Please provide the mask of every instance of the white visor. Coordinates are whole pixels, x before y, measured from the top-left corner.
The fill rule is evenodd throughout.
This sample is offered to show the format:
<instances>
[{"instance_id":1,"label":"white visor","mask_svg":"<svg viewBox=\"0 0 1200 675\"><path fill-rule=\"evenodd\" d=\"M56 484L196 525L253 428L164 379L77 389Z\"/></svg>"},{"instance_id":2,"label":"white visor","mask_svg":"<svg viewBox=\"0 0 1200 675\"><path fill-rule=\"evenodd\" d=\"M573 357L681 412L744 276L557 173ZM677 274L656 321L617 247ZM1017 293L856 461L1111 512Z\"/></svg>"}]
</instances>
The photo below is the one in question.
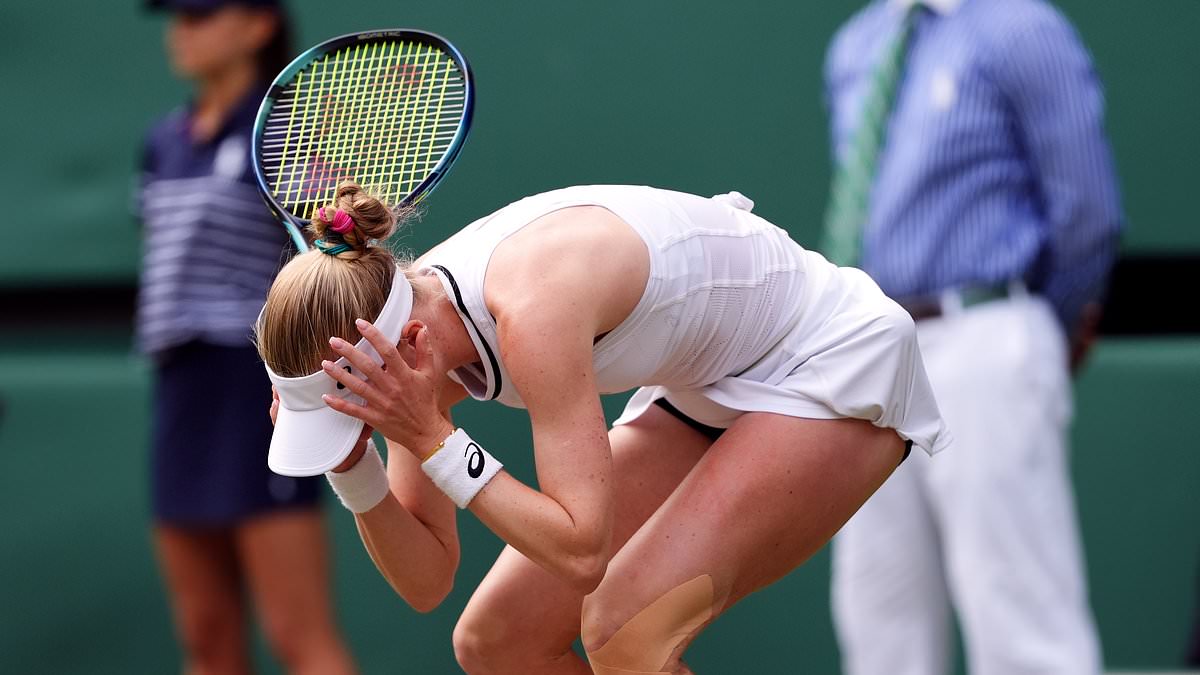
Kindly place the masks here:
<instances>
[{"instance_id":1,"label":"white visor","mask_svg":"<svg viewBox=\"0 0 1200 675\"><path fill-rule=\"evenodd\" d=\"M330 470L339 465L349 455L363 428L363 422L329 408L322 399L322 395L338 397L363 405L363 400L322 371L299 377L282 377L267 367L267 372L279 395L280 404L268 455L268 466L275 473L287 476L315 476ZM392 344L398 343L403 327L410 318L413 301L412 289L402 270L397 268L390 294L379 316L372 323ZM379 365L382 359L366 339L362 337L355 346ZM366 376L354 370L345 357L336 360L335 365L364 380Z\"/></svg>"}]
</instances>

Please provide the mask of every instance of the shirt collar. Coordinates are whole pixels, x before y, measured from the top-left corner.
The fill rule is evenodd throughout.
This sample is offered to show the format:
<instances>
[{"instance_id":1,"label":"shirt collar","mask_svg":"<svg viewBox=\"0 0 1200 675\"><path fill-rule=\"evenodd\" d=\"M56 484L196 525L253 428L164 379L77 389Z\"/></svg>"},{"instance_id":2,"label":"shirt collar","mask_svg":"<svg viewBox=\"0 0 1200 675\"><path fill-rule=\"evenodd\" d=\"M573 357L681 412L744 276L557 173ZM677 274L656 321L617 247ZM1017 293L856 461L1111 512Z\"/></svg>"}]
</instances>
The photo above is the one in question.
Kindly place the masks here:
<instances>
[{"instance_id":1,"label":"shirt collar","mask_svg":"<svg viewBox=\"0 0 1200 675\"><path fill-rule=\"evenodd\" d=\"M887 0L891 5L906 9L919 2L934 11L941 15L948 15L952 13L962 4L963 0Z\"/></svg>"}]
</instances>

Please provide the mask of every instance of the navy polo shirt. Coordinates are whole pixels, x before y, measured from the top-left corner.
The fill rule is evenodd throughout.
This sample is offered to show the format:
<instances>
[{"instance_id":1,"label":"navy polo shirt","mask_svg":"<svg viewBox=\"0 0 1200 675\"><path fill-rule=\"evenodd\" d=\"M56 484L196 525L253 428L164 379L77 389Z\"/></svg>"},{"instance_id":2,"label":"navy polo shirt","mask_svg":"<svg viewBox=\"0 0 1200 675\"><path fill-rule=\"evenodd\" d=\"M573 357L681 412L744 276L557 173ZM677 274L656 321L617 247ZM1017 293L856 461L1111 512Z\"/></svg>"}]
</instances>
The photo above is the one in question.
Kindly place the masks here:
<instances>
[{"instance_id":1,"label":"navy polo shirt","mask_svg":"<svg viewBox=\"0 0 1200 675\"><path fill-rule=\"evenodd\" d=\"M196 142L190 134L193 106L177 109L151 128L144 145L141 182L136 206L144 226L143 259L137 317L137 340L143 352L152 355L193 340L220 346L249 346L254 322L287 251L287 234L264 204L254 181L250 148L252 127L262 92L254 90L233 108L219 132L210 140Z\"/></svg>"}]
</instances>

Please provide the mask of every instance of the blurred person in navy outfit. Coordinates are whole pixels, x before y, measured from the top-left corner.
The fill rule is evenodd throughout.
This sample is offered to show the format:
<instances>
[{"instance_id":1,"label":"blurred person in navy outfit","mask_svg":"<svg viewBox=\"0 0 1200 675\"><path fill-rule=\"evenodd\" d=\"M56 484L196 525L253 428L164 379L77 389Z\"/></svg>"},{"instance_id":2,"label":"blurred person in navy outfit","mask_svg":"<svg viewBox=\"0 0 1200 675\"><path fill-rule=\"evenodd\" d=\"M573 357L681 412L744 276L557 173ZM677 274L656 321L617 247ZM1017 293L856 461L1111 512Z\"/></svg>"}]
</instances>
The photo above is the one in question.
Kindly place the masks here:
<instances>
[{"instance_id":1,"label":"blurred person in navy outfit","mask_svg":"<svg viewBox=\"0 0 1200 675\"><path fill-rule=\"evenodd\" d=\"M192 100L154 125L145 141L138 207L144 227L144 246L137 323L138 346L153 362L152 502L155 543L183 650L185 673L251 673L246 622L250 597L271 648L290 673L353 673L354 665L335 626L330 591L328 546L318 500L318 479L296 479L273 475L268 469L270 384L251 342L251 328L288 247L287 237L258 196L252 174L249 143L256 109L268 83L290 58L287 16L276 1L161 0L148 5L171 11L165 42L175 73L195 84Z\"/></svg>"},{"instance_id":2,"label":"blurred person in navy outfit","mask_svg":"<svg viewBox=\"0 0 1200 675\"><path fill-rule=\"evenodd\" d=\"M1089 603L1069 469L1067 436L1072 410L1070 374L1092 344L1104 288L1113 261L1122 220L1114 169L1103 127L1103 95L1088 54L1067 19L1043 0L876 0L841 27L827 53L826 82L836 166L823 250L837 264L861 267L914 317L935 394L955 441L944 454L907 461L846 525L834 542L833 609L846 674L939 675L949 669L951 607L961 623L969 671L976 674L1100 673L1102 657Z\"/></svg>"}]
</instances>

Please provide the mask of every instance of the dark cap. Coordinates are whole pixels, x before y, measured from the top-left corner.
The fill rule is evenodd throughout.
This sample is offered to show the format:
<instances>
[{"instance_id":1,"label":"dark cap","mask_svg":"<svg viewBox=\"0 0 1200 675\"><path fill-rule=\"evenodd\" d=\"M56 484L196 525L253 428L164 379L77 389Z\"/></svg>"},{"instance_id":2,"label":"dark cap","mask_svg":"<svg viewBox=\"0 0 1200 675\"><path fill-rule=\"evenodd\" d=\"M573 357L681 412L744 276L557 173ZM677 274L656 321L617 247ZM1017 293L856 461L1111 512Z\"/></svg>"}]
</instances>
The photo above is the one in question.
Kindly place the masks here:
<instances>
[{"instance_id":1,"label":"dark cap","mask_svg":"<svg viewBox=\"0 0 1200 675\"><path fill-rule=\"evenodd\" d=\"M165 10L178 12L199 13L208 13L213 12L226 6L235 5L258 8L275 8L280 6L280 0L147 0L146 7L153 10Z\"/></svg>"}]
</instances>

